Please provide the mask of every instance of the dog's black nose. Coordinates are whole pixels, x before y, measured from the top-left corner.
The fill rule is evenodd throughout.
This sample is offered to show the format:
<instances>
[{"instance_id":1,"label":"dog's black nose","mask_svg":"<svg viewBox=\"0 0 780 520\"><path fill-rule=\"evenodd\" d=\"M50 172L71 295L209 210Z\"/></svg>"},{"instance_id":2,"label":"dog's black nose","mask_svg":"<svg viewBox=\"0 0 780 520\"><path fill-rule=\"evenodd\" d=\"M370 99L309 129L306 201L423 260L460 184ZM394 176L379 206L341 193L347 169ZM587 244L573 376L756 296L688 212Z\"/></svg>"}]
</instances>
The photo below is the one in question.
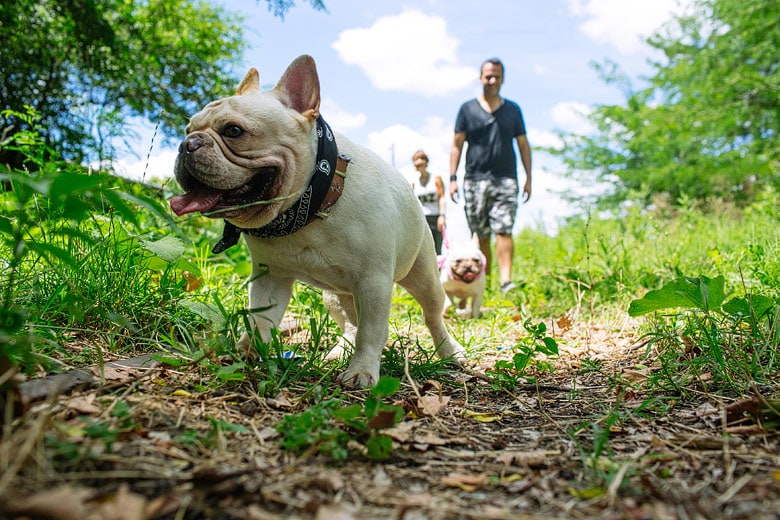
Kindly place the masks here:
<instances>
[{"instance_id":1,"label":"dog's black nose","mask_svg":"<svg viewBox=\"0 0 780 520\"><path fill-rule=\"evenodd\" d=\"M197 150L203 146L205 141L202 136L196 135L193 134L187 137L180 145L179 149L179 153L189 153L193 152Z\"/></svg>"}]
</instances>

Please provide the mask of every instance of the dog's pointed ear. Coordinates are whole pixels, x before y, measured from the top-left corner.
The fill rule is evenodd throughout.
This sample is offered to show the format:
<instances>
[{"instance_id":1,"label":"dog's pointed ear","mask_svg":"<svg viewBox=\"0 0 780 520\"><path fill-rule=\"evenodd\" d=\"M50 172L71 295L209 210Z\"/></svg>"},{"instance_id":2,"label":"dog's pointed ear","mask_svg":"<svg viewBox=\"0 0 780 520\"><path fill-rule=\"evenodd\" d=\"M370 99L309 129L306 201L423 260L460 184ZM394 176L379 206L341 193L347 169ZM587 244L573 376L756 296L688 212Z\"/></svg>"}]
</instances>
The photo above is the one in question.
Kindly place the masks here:
<instances>
[{"instance_id":1,"label":"dog's pointed ear","mask_svg":"<svg viewBox=\"0 0 780 520\"><path fill-rule=\"evenodd\" d=\"M236 95L243 95L251 92L260 91L259 77L259 73L255 68L251 68L247 73L237 88Z\"/></svg>"},{"instance_id":2,"label":"dog's pointed ear","mask_svg":"<svg viewBox=\"0 0 780 520\"><path fill-rule=\"evenodd\" d=\"M297 111L312 121L319 116L320 96L320 86L315 63L313 57L306 55L301 55L290 64L277 84L275 89L280 92L282 102L289 107Z\"/></svg>"}]
</instances>

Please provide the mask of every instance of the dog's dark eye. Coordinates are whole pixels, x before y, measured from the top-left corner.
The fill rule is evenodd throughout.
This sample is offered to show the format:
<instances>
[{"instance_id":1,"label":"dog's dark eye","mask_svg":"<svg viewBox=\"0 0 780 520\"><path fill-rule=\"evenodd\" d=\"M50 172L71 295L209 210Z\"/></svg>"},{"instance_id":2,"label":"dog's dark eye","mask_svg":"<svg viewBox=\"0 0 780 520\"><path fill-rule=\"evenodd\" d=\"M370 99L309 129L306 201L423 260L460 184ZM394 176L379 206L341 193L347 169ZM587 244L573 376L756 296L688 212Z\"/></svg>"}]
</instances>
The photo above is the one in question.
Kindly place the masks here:
<instances>
[{"instance_id":1,"label":"dog's dark eye","mask_svg":"<svg viewBox=\"0 0 780 520\"><path fill-rule=\"evenodd\" d=\"M243 129L237 125L233 124L229 124L223 128L222 133L225 137L232 138L237 138L243 134Z\"/></svg>"}]
</instances>

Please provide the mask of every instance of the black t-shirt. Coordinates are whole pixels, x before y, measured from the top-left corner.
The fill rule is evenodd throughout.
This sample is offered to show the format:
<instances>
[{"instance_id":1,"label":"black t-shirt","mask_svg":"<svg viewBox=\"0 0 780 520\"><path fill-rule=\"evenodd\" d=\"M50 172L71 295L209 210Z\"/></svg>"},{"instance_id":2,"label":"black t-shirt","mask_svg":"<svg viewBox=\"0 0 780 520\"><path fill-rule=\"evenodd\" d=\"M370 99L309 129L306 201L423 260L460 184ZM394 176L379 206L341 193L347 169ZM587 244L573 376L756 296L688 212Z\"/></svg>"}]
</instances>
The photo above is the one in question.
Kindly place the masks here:
<instances>
[{"instance_id":1,"label":"black t-shirt","mask_svg":"<svg viewBox=\"0 0 780 520\"><path fill-rule=\"evenodd\" d=\"M476 180L491 178L517 178L517 166L513 143L516 137L526 133L521 108L514 102L507 100L496 110L492 114L485 111L476 98L463 104L458 113L455 125L455 133L465 133L468 144L465 167L465 178Z\"/></svg>"}]
</instances>

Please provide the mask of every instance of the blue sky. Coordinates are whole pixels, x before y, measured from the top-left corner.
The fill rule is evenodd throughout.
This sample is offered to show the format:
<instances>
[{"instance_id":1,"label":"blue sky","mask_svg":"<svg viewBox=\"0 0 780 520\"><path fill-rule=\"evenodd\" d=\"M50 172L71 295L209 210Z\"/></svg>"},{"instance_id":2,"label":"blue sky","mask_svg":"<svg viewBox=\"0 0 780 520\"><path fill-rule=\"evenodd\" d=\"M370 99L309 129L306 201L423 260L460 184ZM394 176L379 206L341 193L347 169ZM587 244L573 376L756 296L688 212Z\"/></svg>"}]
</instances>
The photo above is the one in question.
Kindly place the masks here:
<instances>
[{"instance_id":1,"label":"blue sky","mask_svg":"<svg viewBox=\"0 0 780 520\"><path fill-rule=\"evenodd\" d=\"M314 56L320 76L323 115L333 128L375 151L402 171L411 169L411 154L420 147L430 156L430 169L448 176L448 160L455 116L461 103L479 94L479 66L486 57L499 57L505 64L505 80L501 94L522 106L531 147L555 144L555 129L588 131L578 114L598 104L623 102L619 89L605 84L589 64L609 59L616 62L635 80L651 72L647 59L659 59L643 41L681 8L676 0L493 0L482 2L455 0L410 0L404 1L326 0L327 12L315 11L303 0L281 20L269 13L263 0L224 1L227 8L245 13L250 47L243 60L234 64L237 77L253 66L258 69L262 85L271 87L294 58L304 53ZM556 219L572 212L555 194L568 183L555 175L555 160L538 151L534 156L532 201L520 207L517 227L542 225L554 230ZM152 133L143 131L135 157L127 156L118 163L118 171L132 177L141 177ZM175 151L155 144L146 176L170 177Z\"/></svg>"}]
</instances>

